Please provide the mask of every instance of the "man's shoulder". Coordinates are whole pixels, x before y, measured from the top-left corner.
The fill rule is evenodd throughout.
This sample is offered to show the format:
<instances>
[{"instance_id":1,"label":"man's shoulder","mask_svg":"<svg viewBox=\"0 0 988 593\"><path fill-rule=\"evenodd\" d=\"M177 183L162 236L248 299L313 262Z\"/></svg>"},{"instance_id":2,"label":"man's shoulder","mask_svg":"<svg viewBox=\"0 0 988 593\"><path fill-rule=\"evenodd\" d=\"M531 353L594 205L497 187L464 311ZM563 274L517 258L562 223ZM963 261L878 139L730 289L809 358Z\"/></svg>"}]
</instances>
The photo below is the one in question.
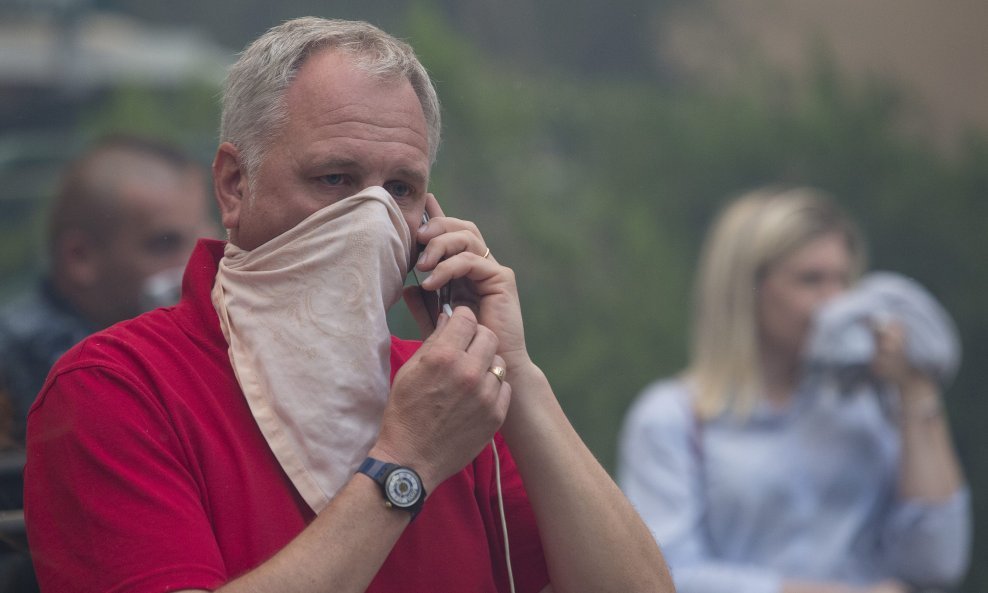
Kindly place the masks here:
<instances>
[{"instance_id":1,"label":"man's shoulder","mask_svg":"<svg viewBox=\"0 0 988 593\"><path fill-rule=\"evenodd\" d=\"M52 375L84 367L116 367L128 369L146 366L153 366L163 359L173 359L177 353L192 351L195 342L187 334L170 309L158 309L121 322L87 336L66 352L58 361L52 371Z\"/></svg>"},{"instance_id":2,"label":"man's shoulder","mask_svg":"<svg viewBox=\"0 0 988 593\"><path fill-rule=\"evenodd\" d=\"M235 381L225 349L215 346L210 340L188 334L170 309L159 309L117 324L88 336L60 357L45 380L32 407L31 414L42 408L58 410L67 401L81 401L99 397L104 402L141 402L162 409L199 401L204 393L227 392ZM48 412L49 417L60 412Z\"/></svg>"}]
</instances>

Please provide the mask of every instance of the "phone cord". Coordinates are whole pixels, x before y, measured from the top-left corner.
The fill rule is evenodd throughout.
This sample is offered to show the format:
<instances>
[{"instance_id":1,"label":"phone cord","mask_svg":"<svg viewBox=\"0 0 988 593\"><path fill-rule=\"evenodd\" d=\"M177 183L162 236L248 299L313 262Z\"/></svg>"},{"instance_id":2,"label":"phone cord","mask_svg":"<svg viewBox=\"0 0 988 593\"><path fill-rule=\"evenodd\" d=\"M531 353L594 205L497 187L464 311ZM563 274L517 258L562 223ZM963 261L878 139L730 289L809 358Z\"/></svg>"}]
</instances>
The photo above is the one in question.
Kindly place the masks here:
<instances>
[{"instance_id":1,"label":"phone cord","mask_svg":"<svg viewBox=\"0 0 988 593\"><path fill-rule=\"evenodd\" d=\"M509 544L508 530L505 513L501 483L500 462L497 447L495 442L492 438L491 444L494 457L497 494L504 543L506 563L510 592L515 593L515 589Z\"/></svg>"}]
</instances>

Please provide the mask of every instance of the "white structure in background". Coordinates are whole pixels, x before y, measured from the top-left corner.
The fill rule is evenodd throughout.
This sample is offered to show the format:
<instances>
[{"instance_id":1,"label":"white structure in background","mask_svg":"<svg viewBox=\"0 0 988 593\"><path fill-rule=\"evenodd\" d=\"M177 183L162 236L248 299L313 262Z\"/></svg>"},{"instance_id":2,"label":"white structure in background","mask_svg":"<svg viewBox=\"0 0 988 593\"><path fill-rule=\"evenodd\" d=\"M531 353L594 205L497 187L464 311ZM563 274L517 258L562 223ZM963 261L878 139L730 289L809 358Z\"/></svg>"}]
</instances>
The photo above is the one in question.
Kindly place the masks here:
<instances>
[{"instance_id":1,"label":"white structure in background","mask_svg":"<svg viewBox=\"0 0 988 593\"><path fill-rule=\"evenodd\" d=\"M158 28L122 15L87 11L80 0L49 1L45 2L17 3L19 10L7 3L0 3L0 87L21 86L86 90L123 83L170 87L193 80L217 83L222 80L226 67L235 59L232 52L215 44L203 32L189 28Z\"/></svg>"},{"instance_id":2,"label":"white structure in background","mask_svg":"<svg viewBox=\"0 0 988 593\"><path fill-rule=\"evenodd\" d=\"M168 93L198 82L218 89L227 68L235 59L234 52L215 43L206 32L192 27L162 27L121 15L92 10L93 0L0 0L0 251L7 251L0 259L0 301L23 282L39 248L35 221L64 163L87 139L77 137L80 116L107 96L108 92L121 87L144 88L167 97ZM215 132L210 129L201 132L212 144Z\"/></svg>"}]
</instances>

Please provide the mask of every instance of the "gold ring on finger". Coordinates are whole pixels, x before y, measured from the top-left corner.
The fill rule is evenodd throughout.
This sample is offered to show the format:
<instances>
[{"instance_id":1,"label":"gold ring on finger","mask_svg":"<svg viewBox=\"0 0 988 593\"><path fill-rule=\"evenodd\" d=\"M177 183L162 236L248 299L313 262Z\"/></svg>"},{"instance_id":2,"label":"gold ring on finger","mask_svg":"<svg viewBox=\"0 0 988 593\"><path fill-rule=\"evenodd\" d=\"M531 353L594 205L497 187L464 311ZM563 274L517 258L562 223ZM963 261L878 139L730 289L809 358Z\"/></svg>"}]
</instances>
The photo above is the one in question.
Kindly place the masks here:
<instances>
[{"instance_id":1,"label":"gold ring on finger","mask_svg":"<svg viewBox=\"0 0 988 593\"><path fill-rule=\"evenodd\" d=\"M500 382L504 382L506 375L506 371L505 367L495 365L489 368L489 372L493 374Z\"/></svg>"}]
</instances>

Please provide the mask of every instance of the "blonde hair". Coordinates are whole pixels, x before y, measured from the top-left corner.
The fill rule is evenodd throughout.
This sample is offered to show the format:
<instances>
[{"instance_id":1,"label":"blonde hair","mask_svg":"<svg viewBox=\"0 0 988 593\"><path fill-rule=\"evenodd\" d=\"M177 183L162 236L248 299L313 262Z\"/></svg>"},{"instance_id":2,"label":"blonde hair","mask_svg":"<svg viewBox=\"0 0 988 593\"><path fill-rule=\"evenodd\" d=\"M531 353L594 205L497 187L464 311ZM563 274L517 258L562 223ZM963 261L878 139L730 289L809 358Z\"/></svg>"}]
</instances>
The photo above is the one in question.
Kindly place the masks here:
<instances>
[{"instance_id":1,"label":"blonde hair","mask_svg":"<svg viewBox=\"0 0 988 593\"><path fill-rule=\"evenodd\" d=\"M857 277L865 267L865 248L862 236L855 225L826 193L807 187L786 189L768 187L747 193L731 203L721 212L706 238L696 279L690 366L685 373L696 395L695 408L699 417L705 420L729 412L742 419L748 415L763 392L757 316L758 292L760 281L768 269L807 243L823 235L838 232L845 236L852 259L852 278Z\"/></svg>"}]
</instances>

